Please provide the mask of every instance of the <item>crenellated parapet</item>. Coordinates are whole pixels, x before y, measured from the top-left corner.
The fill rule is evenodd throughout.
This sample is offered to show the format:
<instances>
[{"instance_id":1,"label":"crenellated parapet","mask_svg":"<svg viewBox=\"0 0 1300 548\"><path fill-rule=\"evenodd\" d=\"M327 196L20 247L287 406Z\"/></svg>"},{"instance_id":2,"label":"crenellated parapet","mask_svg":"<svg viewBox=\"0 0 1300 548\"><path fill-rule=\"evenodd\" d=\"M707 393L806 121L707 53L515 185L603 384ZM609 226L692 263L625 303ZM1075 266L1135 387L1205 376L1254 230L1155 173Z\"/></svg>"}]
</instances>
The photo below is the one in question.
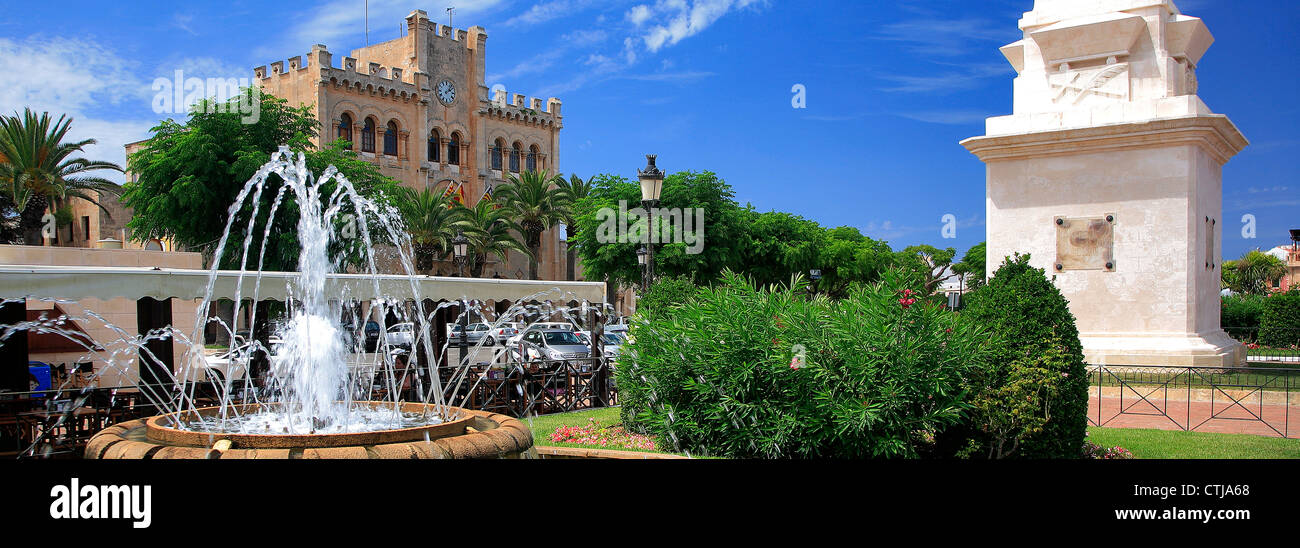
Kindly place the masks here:
<instances>
[{"instance_id":1,"label":"crenellated parapet","mask_svg":"<svg viewBox=\"0 0 1300 548\"><path fill-rule=\"evenodd\" d=\"M339 66L333 66L333 55L324 45L314 45L307 57L308 62L304 64L300 56L293 57L285 61L271 62L269 74L266 65L254 68L255 77L264 85L285 85L284 80L303 81L314 79L335 89L352 91L356 93L402 101L421 100L421 89L427 93L430 88L430 80L427 74L409 71L403 68L382 66L378 63L369 63L364 67L359 67L357 59L346 56L342 57Z\"/></svg>"},{"instance_id":2,"label":"crenellated parapet","mask_svg":"<svg viewBox=\"0 0 1300 548\"><path fill-rule=\"evenodd\" d=\"M483 101L479 112L491 119L533 126L548 127L554 126L562 127L561 101L557 98L552 97L544 100L540 98L530 98L523 94L516 93L512 94L503 89L495 89L490 101Z\"/></svg>"}]
</instances>

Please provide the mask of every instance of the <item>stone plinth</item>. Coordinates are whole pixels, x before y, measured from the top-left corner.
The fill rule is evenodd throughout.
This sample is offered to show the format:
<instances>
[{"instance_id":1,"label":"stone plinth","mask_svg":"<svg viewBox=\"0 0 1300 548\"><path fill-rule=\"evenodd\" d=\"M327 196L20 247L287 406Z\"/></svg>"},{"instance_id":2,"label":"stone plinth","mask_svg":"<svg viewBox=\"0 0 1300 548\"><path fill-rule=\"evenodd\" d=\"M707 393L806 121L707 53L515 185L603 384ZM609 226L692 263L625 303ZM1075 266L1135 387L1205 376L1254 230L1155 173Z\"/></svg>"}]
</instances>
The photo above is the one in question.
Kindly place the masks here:
<instances>
[{"instance_id":1,"label":"stone plinth","mask_svg":"<svg viewBox=\"0 0 1300 548\"><path fill-rule=\"evenodd\" d=\"M1011 253L1030 253L1032 265L1045 269L1069 301L1089 363L1113 365L1236 365L1245 363L1245 350L1219 327L1222 229L1222 166L1249 143L1224 115L1214 114L1196 95L1195 67L1213 39L1200 20L1182 15L1172 2L1156 0L1102 0L1087 2L1039 1L1020 23L1025 38L1001 49L1017 70L1014 115L988 119L985 136L965 140L963 145L987 164L988 267L990 275Z\"/></svg>"}]
</instances>

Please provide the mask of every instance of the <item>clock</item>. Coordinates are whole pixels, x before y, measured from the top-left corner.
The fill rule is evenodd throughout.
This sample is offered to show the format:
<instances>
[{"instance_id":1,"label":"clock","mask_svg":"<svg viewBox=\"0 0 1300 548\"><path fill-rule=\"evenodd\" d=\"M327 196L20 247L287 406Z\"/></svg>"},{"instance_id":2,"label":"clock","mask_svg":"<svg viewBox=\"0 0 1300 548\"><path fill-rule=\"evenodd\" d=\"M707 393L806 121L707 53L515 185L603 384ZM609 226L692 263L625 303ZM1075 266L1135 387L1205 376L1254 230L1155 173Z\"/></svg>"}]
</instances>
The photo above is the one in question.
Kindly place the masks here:
<instances>
[{"instance_id":1,"label":"clock","mask_svg":"<svg viewBox=\"0 0 1300 548\"><path fill-rule=\"evenodd\" d=\"M442 103L449 105L453 103L455 99L456 91L454 84L449 80L444 80L436 85L436 95Z\"/></svg>"}]
</instances>

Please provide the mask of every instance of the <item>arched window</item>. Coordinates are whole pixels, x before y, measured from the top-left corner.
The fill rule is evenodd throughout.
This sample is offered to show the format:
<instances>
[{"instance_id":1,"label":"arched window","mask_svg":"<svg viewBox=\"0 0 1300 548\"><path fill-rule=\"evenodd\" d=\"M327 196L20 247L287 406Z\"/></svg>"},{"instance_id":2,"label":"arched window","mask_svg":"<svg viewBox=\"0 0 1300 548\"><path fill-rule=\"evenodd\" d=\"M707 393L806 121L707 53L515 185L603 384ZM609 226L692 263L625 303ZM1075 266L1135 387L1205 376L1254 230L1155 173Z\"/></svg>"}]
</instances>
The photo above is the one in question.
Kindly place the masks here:
<instances>
[{"instance_id":1,"label":"arched window","mask_svg":"<svg viewBox=\"0 0 1300 548\"><path fill-rule=\"evenodd\" d=\"M428 145L428 161L436 163L440 161L440 148L441 141L439 132L434 128L429 138Z\"/></svg>"},{"instance_id":2,"label":"arched window","mask_svg":"<svg viewBox=\"0 0 1300 548\"><path fill-rule=\"evenodd\" d=\"M388 122L386 131L384 137L384 155L397 156L398 142L398 129L395 121Z\"/></svg>"},{"instance_id":3,"label":"arched window","mask_svg":"<svg viewBox=\"0 0 1300 548\"><path fill-rule=\"evenodd\" d=\"M449 140L447 150L447 163L451 165L460 165L459 155L460 139L460 135L458 132L454 132Z\"/></svg>"},{"instance_id":4,"label":"arched window","mask_svg":"<svg viewBox=\"0 0 1300 548\"><path fill-rule=\"evenodd\" d=\"M491 161L491 170L498 171L502 170L502 155L504 147L504 142L498 139L494 144L490 152Z\"/></svg>"},{"instance_id":5,"label":"arched window","mask_svg":"<svg viewBox=\"0 0 1300 548\"><path fill-rule=\"evenodd\" d=\"M375 132L376 130L374 118L366 118L362 131L361 148L362 152L375 153Z\"/></svg>"},{"instance_id":6,"label":"arched window","mask_svg":"<svg viewBox=\"0 0 1300 548\"><path fill-rule=\"evenodd\" d=\"M510 153L510 158L509 163L511 172L515 173L519 173L520 169L520 160L521 152L519 143L516 142L512 147Z\"/></svg>"},{"instance_id":7,"label":"arched window","mask_svg":"<svg viewBox=\"0 0 1300 548\"><path fill-rule=\"evenodd\" d=\"M538 160L539 150L537 146L533 144L529 150L526 161L526 167L527 171L538 172Z\"/></svg>"},{"instance_id":8,"label":"arched window","mask_svg":"<svg viewBox=\"0 0 1300 548\"><path fill-rule=\"evenodd\" d=\"M352 132L353 118L347 113L343 113L340 118L339 124L337 130L337 138L349 142L348 146L348 150L353 150L352 139Z\"/></svg>"}]
</instances>

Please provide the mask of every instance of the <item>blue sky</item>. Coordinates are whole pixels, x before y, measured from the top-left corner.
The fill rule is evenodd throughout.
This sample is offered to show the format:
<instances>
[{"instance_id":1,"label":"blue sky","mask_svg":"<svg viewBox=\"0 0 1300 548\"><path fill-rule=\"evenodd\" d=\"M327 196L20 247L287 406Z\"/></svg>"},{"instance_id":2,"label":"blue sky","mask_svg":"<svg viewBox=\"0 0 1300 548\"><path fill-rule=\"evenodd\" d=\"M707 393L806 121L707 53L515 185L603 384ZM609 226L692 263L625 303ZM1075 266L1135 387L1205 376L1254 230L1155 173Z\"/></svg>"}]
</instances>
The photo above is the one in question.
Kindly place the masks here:
<instances>
[{"instance_id":1,"label":"blue sky","mask_svg":"<svg viewBox=\"0 0 1300 548\"><path fill-rule=\"evenodd\" d=\"M985 117L1010 113L1013 71L996 48L1019 38L1016 22L1033 0L827 1L735 0L444 0L438 3L374 0L370 2L371 43L396 38L404 16L417 7L446 24L445 6L457 5L456 27L480 25L488 29L487 83L532 96L559 96L565 104L560 165L566 173L635 175L645 153L657 153L665 170L714 170L735 187L739 201L803 215L828 226L851 225L898 248L919 242L963 250L984 239L984 167L957 142L982 133ZM151 110L152 80L183 69L189 77L248 77L252 67L306 53L313 43L324 43L337 55L364 44L364 0L262 1L24 3L0 12L0 113L30 106L75 115L74 133L103 141L91 155L121 162L121 144L143 138L160 117ZM1225 256L1286 242L1286 229L1300 227L1299 135L1300 4L1292 0L1181 0L1184 13L1204 18L1217 40L1199 66L1200 96L1215 111L1229 115L1253 144L1224 170ZM1245 213L1256 216L1258 239L1243 239L1238 221ZM939 235L945 213L960 220L956 240L945 240ZM791 108L793 85L806 87L807 109Z\"/></svg>"}]
</instances>

